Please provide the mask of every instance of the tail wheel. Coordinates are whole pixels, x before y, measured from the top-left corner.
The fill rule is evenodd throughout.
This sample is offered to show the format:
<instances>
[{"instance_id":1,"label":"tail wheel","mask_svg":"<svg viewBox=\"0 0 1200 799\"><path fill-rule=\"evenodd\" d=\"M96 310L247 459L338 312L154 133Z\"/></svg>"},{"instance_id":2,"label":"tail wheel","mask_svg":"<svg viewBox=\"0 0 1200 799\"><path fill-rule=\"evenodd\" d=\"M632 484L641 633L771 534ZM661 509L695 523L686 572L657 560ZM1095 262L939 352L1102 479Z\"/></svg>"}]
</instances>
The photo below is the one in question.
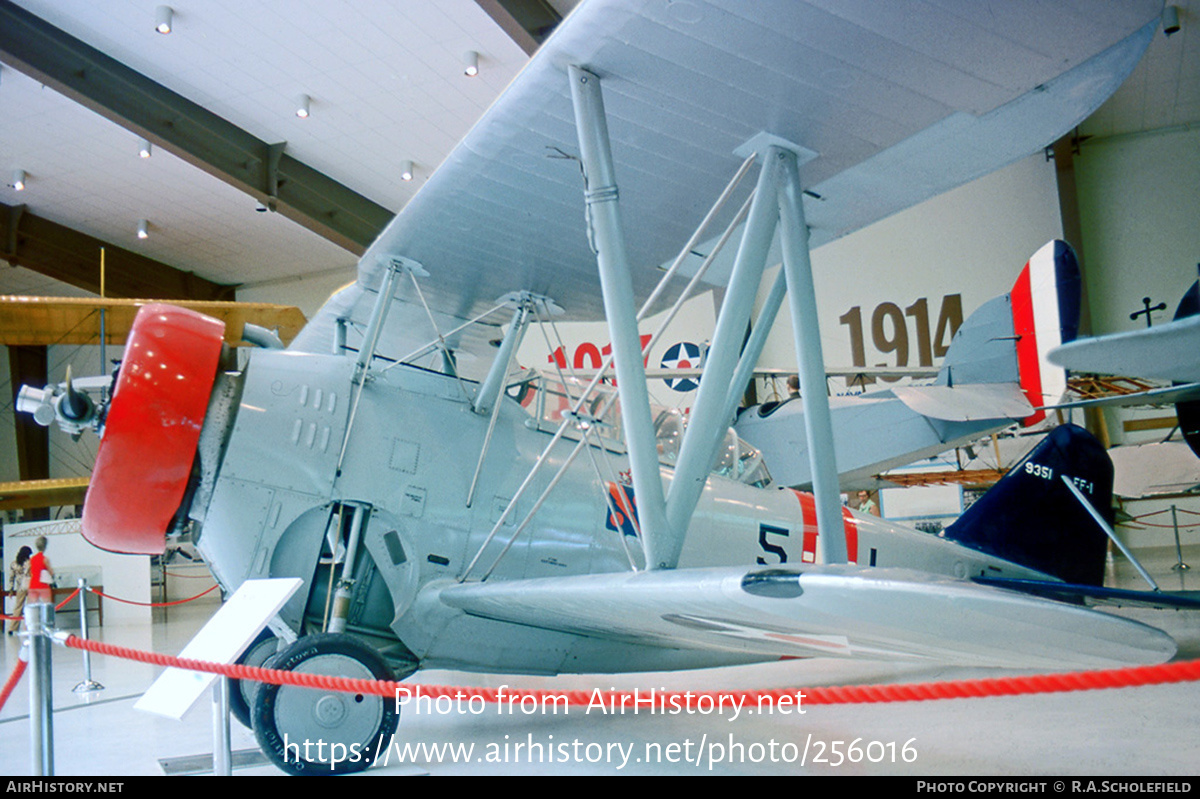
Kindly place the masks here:
<instances>
[{"instance_id":1,"label":"tail wheel","mask_svg":"<svg viewBox=\"0 0 1200 799\"><path fill-rule=\"evenodd\" d=\"M312 774L350 773L367 769L390 743L399 721L394 702L385 697L263 683L254 695L252 716L254 733L262 750L281 769L295 775ZM339 634L319 634L302 638L273 658L269 667L301 673L373 680L393 680L390 669L373 649L351 636Z\"/></svg>"}]
</instances>

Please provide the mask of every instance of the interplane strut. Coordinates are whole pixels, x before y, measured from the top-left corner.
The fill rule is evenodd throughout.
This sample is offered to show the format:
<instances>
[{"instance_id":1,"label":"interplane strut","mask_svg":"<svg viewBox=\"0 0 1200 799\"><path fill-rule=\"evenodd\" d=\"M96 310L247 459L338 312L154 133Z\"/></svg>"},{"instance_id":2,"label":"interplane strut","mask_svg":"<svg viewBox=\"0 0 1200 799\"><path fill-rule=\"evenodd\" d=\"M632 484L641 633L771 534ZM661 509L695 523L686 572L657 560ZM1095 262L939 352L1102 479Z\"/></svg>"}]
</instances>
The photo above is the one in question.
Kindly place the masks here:
<instances>
[{"instance_id":1,"label":"interplane strut","mask_svg":"<svg viewBox=\"0 0 1200 799\"><path fill-rule=\"evenodd\" d=\"M756 136L766 153L750 212L669 491L663 494L624 242L621 230L617 186L611 158L599 78L573 65L569 68L572 97L585 174L590 236L596 253L622 400L622 413L648 568L674 568L678 562L688 527L735 408L731 406L731 381L754 366L783 297L779 281L745 351L741 346L777 223L782 220L780 235L784 250L784 273L793 317L810 446L816 492L818 529L828 534L819 538L824 562L844 562L847 558L834 456L805 220L800 195L797 155L816 156L802 148L788 148L769 135Z\"/></svg>"}]
</instances>

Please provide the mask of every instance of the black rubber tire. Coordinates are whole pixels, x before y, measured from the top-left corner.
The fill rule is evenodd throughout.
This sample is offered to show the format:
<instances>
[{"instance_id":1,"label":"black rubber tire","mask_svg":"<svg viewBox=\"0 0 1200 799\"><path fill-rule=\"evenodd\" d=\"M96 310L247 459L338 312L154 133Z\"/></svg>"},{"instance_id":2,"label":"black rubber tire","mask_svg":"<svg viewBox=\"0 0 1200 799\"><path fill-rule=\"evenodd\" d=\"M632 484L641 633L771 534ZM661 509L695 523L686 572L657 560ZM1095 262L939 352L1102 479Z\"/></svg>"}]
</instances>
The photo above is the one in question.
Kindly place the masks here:
<instances>
[{"instance_id":1,"label":"black rubber tire","mask_svg":"<svg viewBox=\"0 0 1200 799\"><path fill-rule=\"evenodd\" d=\"M293 775L310 775L352 773L368 768L384 748L389 747L399 721L394 699L389 697L346 693L263 683L255 694L252 713L254 734L265 755L281 769ZM390 669L374 649L352 636L341 634L317 634L302 638L272 658L271 668L308 673L380 680L393 680Z\"/></svg>"},{"instance_id":2,"label":"black rubber tire","mask_svg":"<svg viewBox=\"0 0 1200 799\"><path fill-rule=\"evenodd\" d=\"M230 679L229 701L231 714L247 729L252 729L252 711L253 697L260 684L252 680ZM255 639L237 660L237 664L261 667L278 652L279 641L270 629L266 627Z\"/></svg>"}]
</instances>

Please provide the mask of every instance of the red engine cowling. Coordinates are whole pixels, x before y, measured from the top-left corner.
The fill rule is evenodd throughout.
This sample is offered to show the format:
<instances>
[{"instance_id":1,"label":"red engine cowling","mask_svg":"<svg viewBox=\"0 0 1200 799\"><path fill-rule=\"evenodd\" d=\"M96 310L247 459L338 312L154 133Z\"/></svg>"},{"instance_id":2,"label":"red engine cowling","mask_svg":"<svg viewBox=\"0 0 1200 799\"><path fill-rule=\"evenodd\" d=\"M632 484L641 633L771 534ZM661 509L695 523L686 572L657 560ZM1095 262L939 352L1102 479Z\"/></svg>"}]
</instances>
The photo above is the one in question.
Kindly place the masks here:
<instances>
[{"instance_id":1,"label":"red engine cowling","mask_svg":"<svg viewBox=\"0 0 1200 799\"><path fill-rule=\"evenodd\" d=\"M104 550L134 554L163 554L166 535L187 488L222 349L224 322L187 309L161 304L142 306L133 324L113 392L84 507L83 534L88 541Z\"/></svg>"}]
</instances>

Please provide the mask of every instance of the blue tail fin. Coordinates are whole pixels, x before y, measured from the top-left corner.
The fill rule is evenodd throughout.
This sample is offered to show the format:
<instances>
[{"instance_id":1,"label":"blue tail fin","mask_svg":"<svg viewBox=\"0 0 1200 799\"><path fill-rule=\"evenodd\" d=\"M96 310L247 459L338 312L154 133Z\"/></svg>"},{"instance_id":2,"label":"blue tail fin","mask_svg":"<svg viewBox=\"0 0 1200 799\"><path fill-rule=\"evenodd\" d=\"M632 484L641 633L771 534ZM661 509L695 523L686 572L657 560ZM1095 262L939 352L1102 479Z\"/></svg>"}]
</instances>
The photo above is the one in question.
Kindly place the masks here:
<instances>
[{"instance_id":1,"label":"blue tail fin","mask_svg":"<svg viewBox=\"0 0 1200 799\"><path fill-rule=\"evenodd\" d=\"M1200 457L1200 401L1192 401L1176 403L1176 411L1181 433L1194 454ZM1200 312L1200 279L1192 284L1179 303L1173 318L1177 320L1196 315Z\"/></svg>"},{"instance_id":2,"label":"blue tail fin","mask_svg":"<svg viewBox=\"0 0 1200 799\"><path fill-rule=\"evenodd\" d=\"M1102 444L1083 428L1065 424L1052 430L1043 441L945 531L944 536L962 544L1029 567L1073 584L1102 585L1108 538L1061 480L1064 475L1074 483L1102 515L1111 522L1113 466Z\"/></svg>"}]
</instances>

